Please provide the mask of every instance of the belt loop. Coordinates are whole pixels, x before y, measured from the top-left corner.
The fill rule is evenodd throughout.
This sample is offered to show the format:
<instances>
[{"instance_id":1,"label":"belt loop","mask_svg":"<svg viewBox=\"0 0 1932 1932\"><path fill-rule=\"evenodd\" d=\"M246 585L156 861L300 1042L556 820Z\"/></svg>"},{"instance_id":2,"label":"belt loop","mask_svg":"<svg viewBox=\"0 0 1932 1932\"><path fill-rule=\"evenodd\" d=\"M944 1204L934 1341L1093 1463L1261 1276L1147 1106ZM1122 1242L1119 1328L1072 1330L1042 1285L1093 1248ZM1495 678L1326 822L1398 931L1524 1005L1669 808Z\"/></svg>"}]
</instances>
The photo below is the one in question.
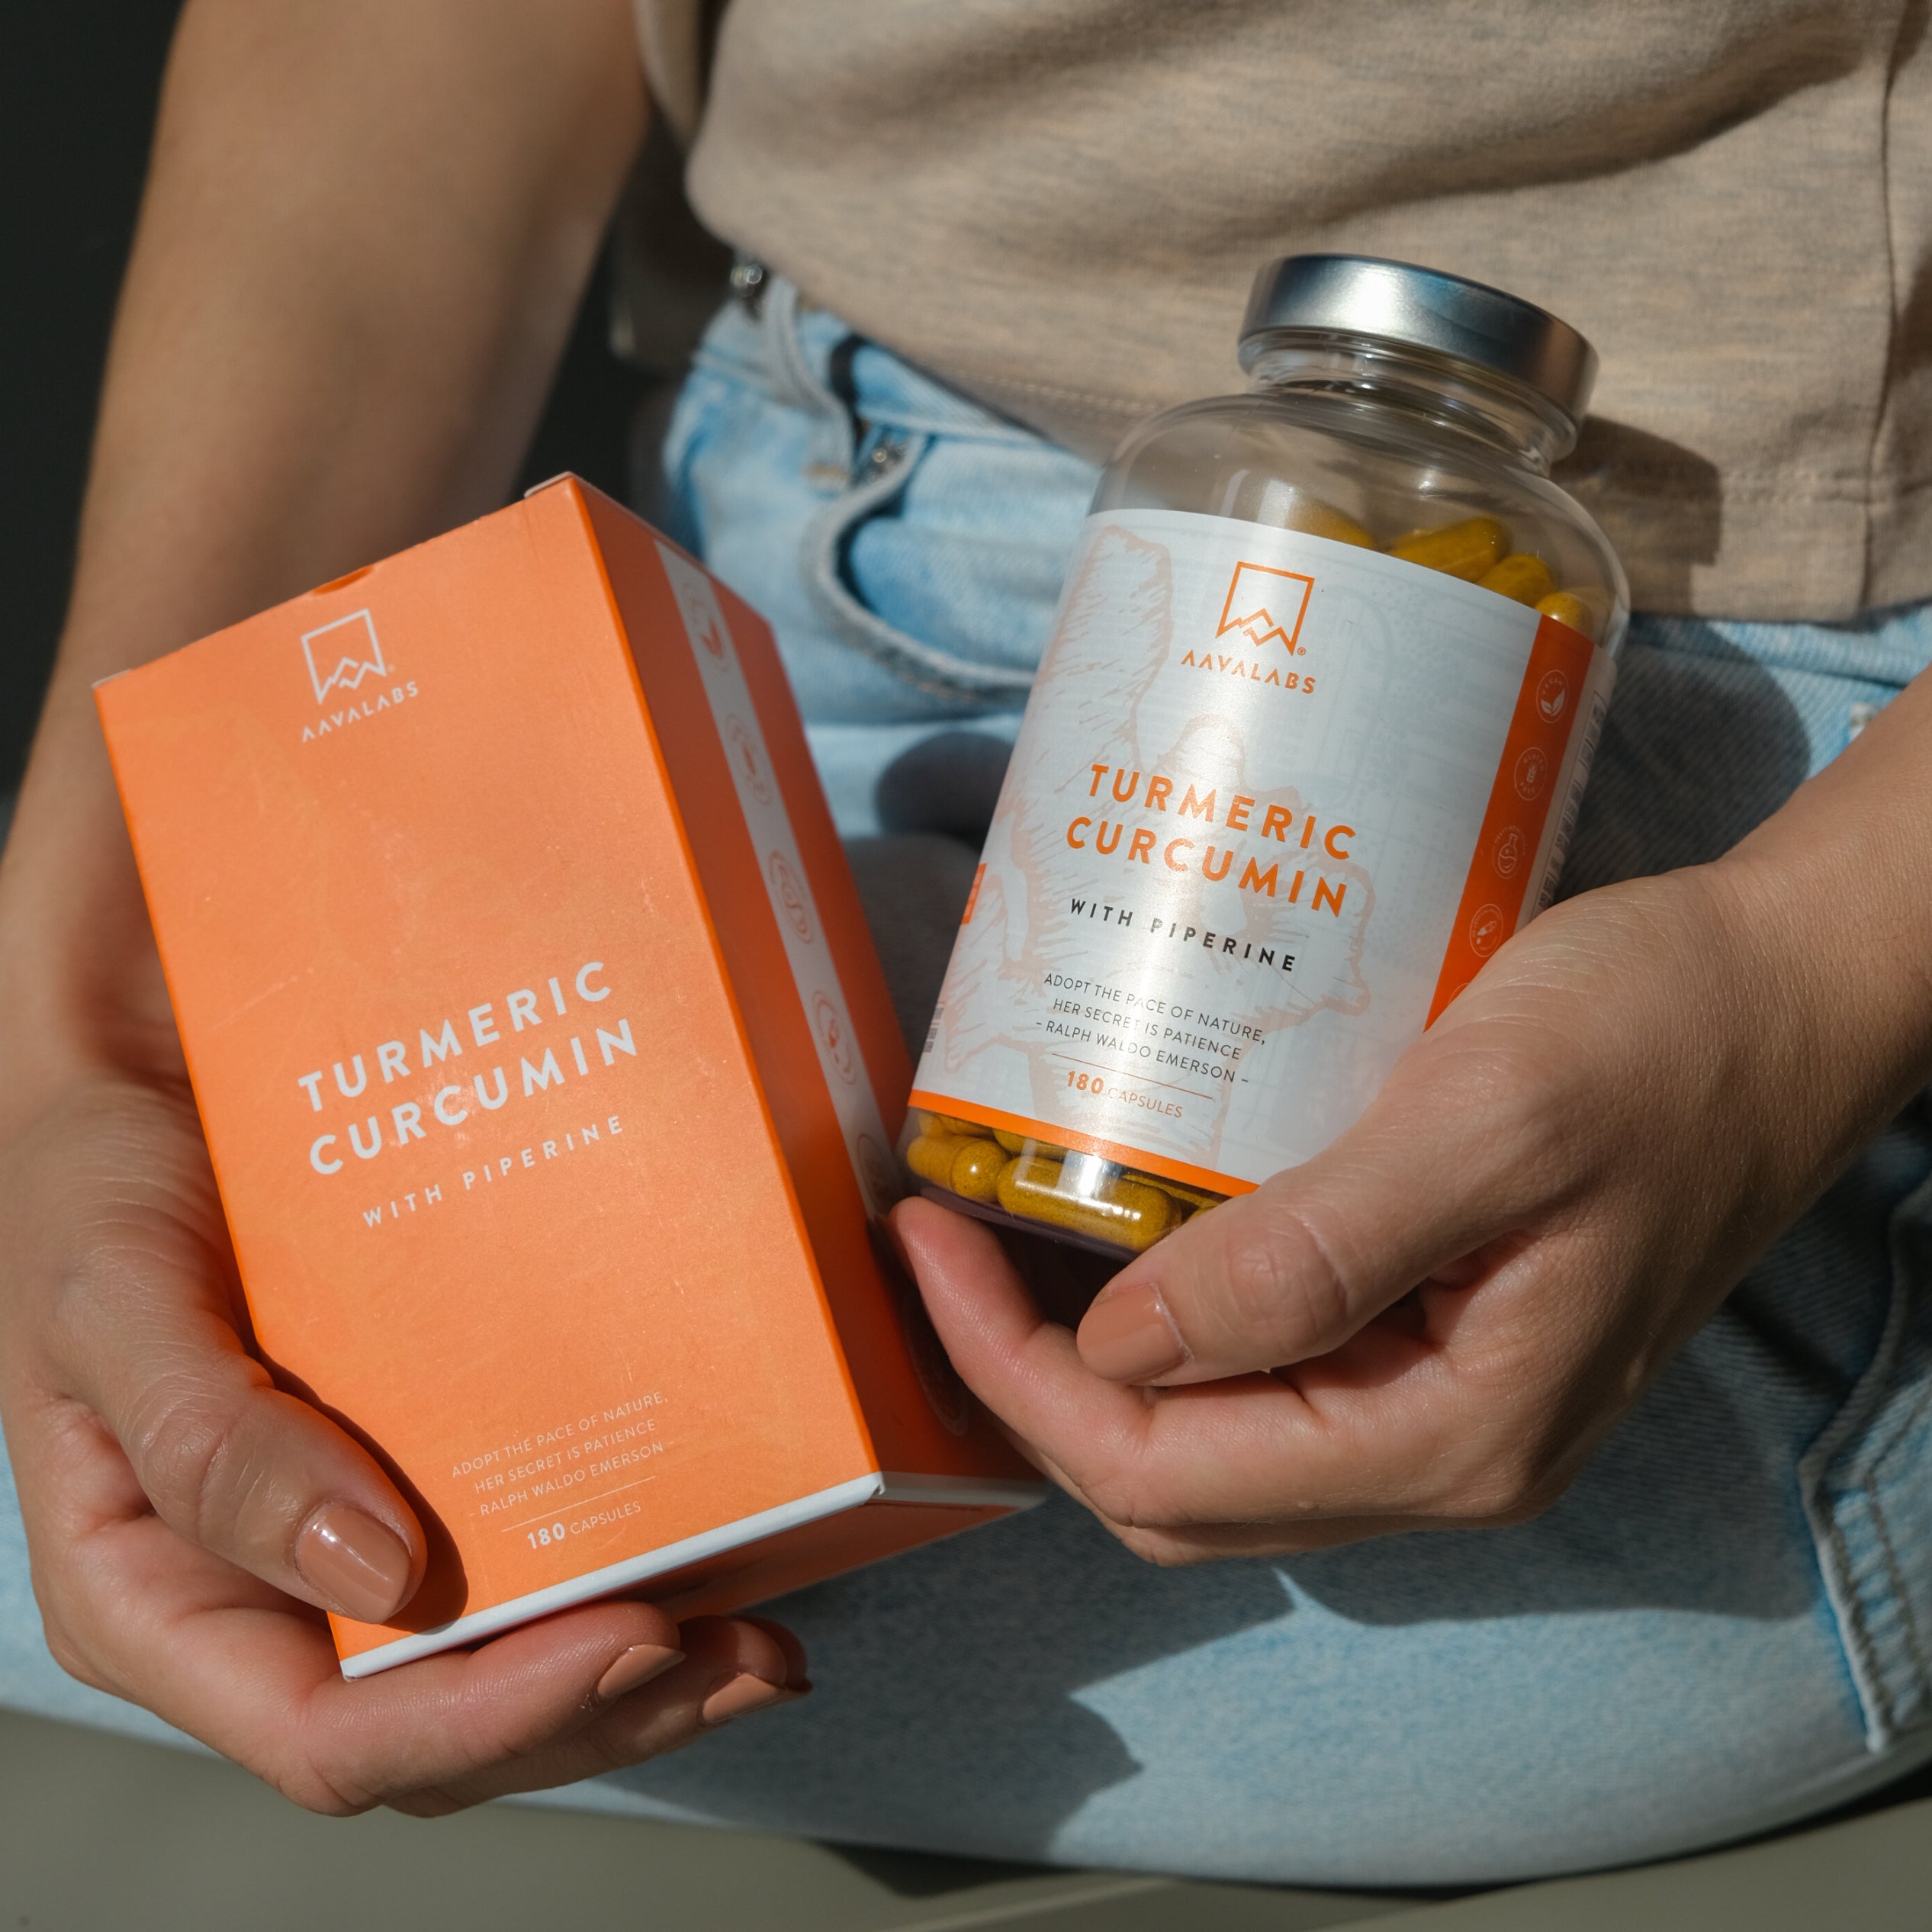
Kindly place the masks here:
<instances>
[{"instance_id":1,"label":"belt loop","mask_svg":"<svg viewBox=\"0 0 1932 1932\"><path fill-rule=\"evenodd\" d=\"M797 287L785 277L771 275L765 281L759 319L768 367L779 398L808 412L814 419L808 460L821 484L842 484L849 475L853 457L853 428L845 405L812 365L800 336L799 322L799 296Z\"/></svg>"}]
</instances>

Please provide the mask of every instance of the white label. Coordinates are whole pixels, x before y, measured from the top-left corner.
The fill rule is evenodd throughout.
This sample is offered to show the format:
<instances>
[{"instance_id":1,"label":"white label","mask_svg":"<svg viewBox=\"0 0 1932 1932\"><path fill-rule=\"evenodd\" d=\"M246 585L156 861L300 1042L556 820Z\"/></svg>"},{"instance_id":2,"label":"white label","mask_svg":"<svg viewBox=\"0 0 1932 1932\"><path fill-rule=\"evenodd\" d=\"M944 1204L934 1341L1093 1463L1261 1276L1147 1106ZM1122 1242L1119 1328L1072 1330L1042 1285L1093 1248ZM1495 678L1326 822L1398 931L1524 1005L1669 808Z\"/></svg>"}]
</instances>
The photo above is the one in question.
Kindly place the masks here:
<instances>
[{"instance_id":1,"label":"white label","mask_svg":"<svg viewBox=\"0 0 1932 1932\"><path fill-rule=\"evenodd\" d=\"M721 606L709 576L673 548L660 542L657 550L684 623L786 952L862 1196L873 1215L883 1216L900 1191L882 1117L759 721Z\"/></svg>"},{"instance_id":2,"label":"white label","mask_svg":"<svg viewBox=\"0 0 1932 1932\"><path fill-rule=\"evenodd\" d=\"M1098 513L1087 522L1014 753L920 1069L914 1098L1217 1188L1249 1186L1318 1151L1360 1115L1404 1047L1541 900L1587 759L1579 715L1600 722L1610 660L1579 635L1489 590L1335 540L1197 513L1140 510Z\"/></svg>"}]
</instances>

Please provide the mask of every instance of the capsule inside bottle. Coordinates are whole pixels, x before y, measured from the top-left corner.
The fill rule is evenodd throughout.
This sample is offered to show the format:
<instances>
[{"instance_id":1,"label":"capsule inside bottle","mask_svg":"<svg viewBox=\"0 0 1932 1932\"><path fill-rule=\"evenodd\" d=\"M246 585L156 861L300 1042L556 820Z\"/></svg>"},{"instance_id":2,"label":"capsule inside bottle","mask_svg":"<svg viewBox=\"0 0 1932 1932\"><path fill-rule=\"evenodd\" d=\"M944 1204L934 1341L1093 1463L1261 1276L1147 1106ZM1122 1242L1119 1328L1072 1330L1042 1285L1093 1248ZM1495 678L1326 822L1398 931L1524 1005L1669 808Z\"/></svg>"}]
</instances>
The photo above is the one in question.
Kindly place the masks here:
<instances>
[{"instance_id":1,"label":"capsule inside bottle","mask_svg":"<svg viewBox=\"0 0 1932 1932\"><path fill-rule=\"evenodd\" d=\"M909 1118L903 1157L923 1195L978 1217L1034 1233L1050 1233L1101 1251L1127 1255L1143 1252L1192 1217L1218 1204L1225 1196L1092 1153L970 1121L960 1116L916 1111Z\"/></svg>"}]
</instances>

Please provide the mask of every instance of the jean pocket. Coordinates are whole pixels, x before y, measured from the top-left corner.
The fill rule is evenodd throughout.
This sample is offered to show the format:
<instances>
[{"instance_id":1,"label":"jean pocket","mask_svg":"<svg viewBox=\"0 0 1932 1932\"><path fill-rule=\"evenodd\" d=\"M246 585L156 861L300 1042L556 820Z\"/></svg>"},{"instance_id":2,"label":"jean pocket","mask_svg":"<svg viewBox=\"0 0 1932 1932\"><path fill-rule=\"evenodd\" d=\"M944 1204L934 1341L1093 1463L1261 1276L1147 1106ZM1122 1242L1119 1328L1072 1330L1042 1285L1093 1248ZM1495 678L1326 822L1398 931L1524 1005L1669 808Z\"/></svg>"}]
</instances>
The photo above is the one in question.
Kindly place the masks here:
<instances>
[{"instance_id":1,"label":"jean pocket","mask_svg":"<svg viewBox=\"0 0 1932 1932\"><path fill-rule=\"evenodd\" d=\"M875 432L862 449L851 487L822 506L810 519L803 534L800 562L803 582L817 615L831 634L913 687L927 694L974 708L1016 705L1024 699L1033 681L1031 668L1004 665L929 643L883 617L860 590L851 566L853 549L869 523L901 514L916 478L939 439L924 431Z\"/></svg>"},{"instance_id":2,"label":"jean pocket","mask_svg":"<svg viewBox=\"0 0 1932 1932\"><path fill-rule=\"evenodd\" d=\"M1801 1493L1873 1750L1888 1749L1906 1734L1932 1728L1932 1179L1916 1188L1891 1215L1889 1231L1894 1279L1886 1317L1874 1356L1843 1406L1799 1463Z\"/></svg>"},{"instance_id":3,"label":"jean pocket","mask_svg":"<svg viewBox=\"0 0 1932 1932\"><path fill-rule=\"evenodd\" d=\"M664 484L690 526L696 532L699 526L699 494L694 485L693 471L705 445L725 426L738 400L732 384L699 365L694 365L685 375L679 387L661 447L660 459Z\"/></svg>"}]
</instances>

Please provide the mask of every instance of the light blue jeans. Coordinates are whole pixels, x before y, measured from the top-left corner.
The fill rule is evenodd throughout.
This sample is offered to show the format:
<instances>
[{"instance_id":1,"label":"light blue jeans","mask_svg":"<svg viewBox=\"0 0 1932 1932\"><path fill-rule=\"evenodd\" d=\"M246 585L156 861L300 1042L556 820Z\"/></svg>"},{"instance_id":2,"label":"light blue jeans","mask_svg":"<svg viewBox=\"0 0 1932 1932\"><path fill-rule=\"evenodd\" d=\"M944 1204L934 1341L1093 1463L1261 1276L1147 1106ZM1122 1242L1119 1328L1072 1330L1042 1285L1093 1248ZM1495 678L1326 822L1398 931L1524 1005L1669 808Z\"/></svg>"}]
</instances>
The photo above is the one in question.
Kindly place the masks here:
<instances>
[{"instance_id":1,"label":"light blue jeans","mask_svg":"<svg viewBox=\"0 0 1932 1932\"><path fill-rule=\"evenodd\" d=\"M561 1802L881 1844L1262 1879L1373 1885L1478 1882L1649 1858L1760 1831L1850 1799L1932 1755L1932 1125L1921 1105L1895 1124L1758 1266L1544 1517L1512 1529L1394 1538L1312 1557L1162 1571L1143 1565L1064 1501L799 1594L774 1607L810 1647L817 1695L667 1760L560 1794ZM875 895L924 918L936 853L970 844L1017 717L1094 472L799 305L780 282L757 317L735 307L715 323L676 413L666 455L680 533L776 625L844 830L911 841L856 847ZM1932 658L1932 606L1832 627L1638 619L1570 863L1570 890L1709 857L1742 835ZM63 1679L40 1645L10 1496L0 1496L0 1699L161 1734L159 1724Z\"/></svg>"}]
</instances>

